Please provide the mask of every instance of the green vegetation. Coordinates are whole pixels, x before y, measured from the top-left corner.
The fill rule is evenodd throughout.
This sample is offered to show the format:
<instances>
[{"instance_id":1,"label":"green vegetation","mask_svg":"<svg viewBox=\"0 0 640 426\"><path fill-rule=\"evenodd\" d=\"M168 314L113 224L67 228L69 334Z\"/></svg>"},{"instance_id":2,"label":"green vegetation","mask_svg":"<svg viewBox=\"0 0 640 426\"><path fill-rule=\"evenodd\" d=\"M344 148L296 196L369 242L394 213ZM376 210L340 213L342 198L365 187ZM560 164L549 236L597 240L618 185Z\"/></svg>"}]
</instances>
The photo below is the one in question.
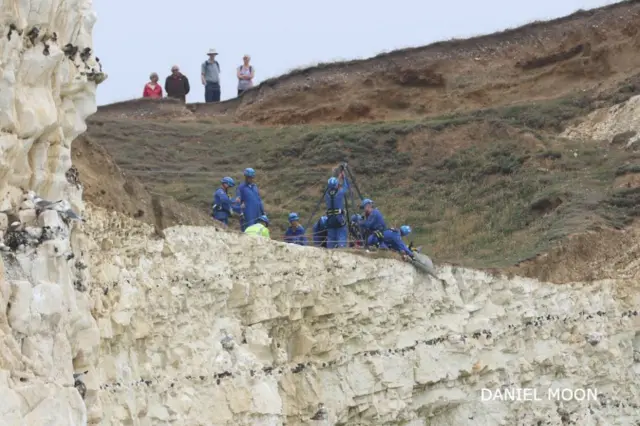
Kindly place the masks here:
<instances>
[{"instance_id":1,"label":"green vegetation","mask_svg":"<svg viewBox=\"0 0 640 426\"><path fill-rule=\"evenodd\" d=\"M590 111L592 98L577 97L519 106L478 111L466 116L452 116L420 121L277 127L254 127L206 122L169 123L137 121L93 122L87 136L98 141L106 147L123 170L138 177L152 190L208 210L220 177L228 175L240 180L244 167L255 167L270 217L278 230L284 231L287 212L296 211L307 219L313 210L333 167L344 160L349 163L365 196L373 198L386 216L389 225L411 224L415 231L414 240L436 259L463 263L472 266L505 266L532 256L567 235L602 226L624 227L639 212L640 191L636 189L614 190L612 184L617 177L640 171L640 166L627 164L633 154L597 141L570 142L553 137L565 121Z\"/></svg>"}]
</instances>

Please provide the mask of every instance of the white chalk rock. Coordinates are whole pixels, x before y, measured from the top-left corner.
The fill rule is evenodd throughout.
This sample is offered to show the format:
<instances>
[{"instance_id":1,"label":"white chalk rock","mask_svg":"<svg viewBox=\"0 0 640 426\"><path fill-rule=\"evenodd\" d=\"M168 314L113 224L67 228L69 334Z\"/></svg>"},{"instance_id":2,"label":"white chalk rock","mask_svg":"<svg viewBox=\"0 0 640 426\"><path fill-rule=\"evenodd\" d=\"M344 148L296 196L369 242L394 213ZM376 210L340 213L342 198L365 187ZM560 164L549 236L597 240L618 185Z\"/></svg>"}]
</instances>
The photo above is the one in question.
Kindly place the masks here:
<instances>
[{"instance_id":1,"label":"white chalk rock","mask_svg":"<svg viewBox=\"0 0 640 426\"><path fill-rule=\"evenodd\" d=\"M8 216L4 213L0 213L0 231L1 229L3 231L7 229L9 225L8 220Z\"/></svg>"},{"instance_id":2,"label":"white chalk rock","mask_svg":"<svg viewBox=\"0 0 640 426\"><path fill-rule=\"evenodd\" d=\"M36 210L34 209L28 209L24 210L20 210L18 214L19 219L23 226L35 226L37 223L37 217Z\"/></svg>"},{"instance_id":3,"label":"white chalk rock","mask_svg":"<svg viewBox=\"0 0 640 426\"><path fill-rule=\"evenodd\" d=\"M47 226L53 230L62 228L63 229L67 227L62 220L59 213L54 210L44 210L38 217L38 224L42 227Z\"/></svg>"},{"instance_id":4,"label":"white chalk rock","mask_svg":"<svg viewBox=\"0 0 640 426\"><path fill-rule=\"evenodd\" d=\"M31 312L31 303L33 295L32 285L29 281L23 280L12 282L13 290L12 288L13 299L8 314L9 323L12 329L23 334L28 335L34 324L39 325L39 317Z\"/></svg>"},{"instance_id":5,"label":"white chalk rock","mask_svg":"<svg viewBox=\"0 0 640 426\"><path fill-rule=\"evenodd\" d=\"M0 369L0 425L87 425L87 406L69 380L75 363L95 370L99 340L96 322L91 316L92 303L85 300L88 296L72 289L77 272L64 256L72 247L80 253L86 249L88 238L69 239L68 230L56 212L44 212L37 218L33 201L25 195L23 188L49 199L68 199L72 205L82 207L81 191L67 182L65 173L71 165L71 141L86 129L85 119L96 111L95 95L96 81L105 78L95 73L98 66L93 52L69 59L62 50L68 44L77 47L79 52L92 48L92 30L96 19L91 0L48 1L44 0L13 0L0 3L0 129L0 167L4 171L0 177L0 210L16 213L29 241L17 254L3 252L0 262L0 351L0 368L12 368L8 375ZM87 399L94 423L99 423L102 416L101 407L95 396ZM50 226L53 232L44 236L55 239L36 247L32 246L43 236L42 226ZM0 216L0 231L4 232L10 225L8 215L3 212ZM90 283L90 273L86 269L83 280Z\"/></svg>"},{"instance_id":6,"label":"white chalk rock","mask_svg":"<svg viewBox=\"0 0 640 426\"><path fill-rule=\"evenodd\" d=\"M31 311L36 314L40 314L43 319L47 321L52 329L56 328L62 316L64 307L63 304L63 294L62 289L59 285L50 283L43 283L33 288L32 295Z\"/></svg>"},{"instance_id":7,"label":"white chalk rock","mask_svg":"<svg viewBox=\"0 0 640 426\"><path fill-rule=\"evenodd\" d=\"M26 210L35 209L35 204L30 200L26 200L22 202L20 206L20 210Z\"/></svg>"},{"instance_id":8,"label":"white chalk rock","mask_svg":"<svg viewBox=\"0 0 640 426\"><path fill-rule=\"evenodd\" d=\"M258 425L309 424L319 402L324 402L330 417L324 424L516 424L535 424L522 417L526 411L560 424L556 401L545 397L550 389L580 389L599 392L635 404L640 403L634 363L635 333L640 334L640 319L620 317L635 304L640 284L634 279L557 286L518 277L493 277L479 271L438 267L438 276L453 284L445 286L402 262L364 257L247 238L203 228L177 226L165 230L165 240L152 240L153 227L88 206L86 232L98 242L106 238L119 244L95 245L88 253L96 297L100 302L95 311L102 335L101 346L110 352L99 355L103 384L121 383L116 391L98 390L103 424L109 426L127 423L154 424L158 423ZM481 401L482 388L496 390L506 386L534 388L542 399L524 409L522 401ZM576 397L571 403L580 424L595 424L602 419L616 418L613 410ZM223 328L234 338L234 350L222 349ZM127 385L136 375L149 381L150 385ZM624 416L639 422L640 414L629 408ZM135 402L134 411L121 409L124 400ZM606 315L580 316L580 312L606 311ZM453 289L460 282L466 294Z\"/></svg>"}]
</instances>

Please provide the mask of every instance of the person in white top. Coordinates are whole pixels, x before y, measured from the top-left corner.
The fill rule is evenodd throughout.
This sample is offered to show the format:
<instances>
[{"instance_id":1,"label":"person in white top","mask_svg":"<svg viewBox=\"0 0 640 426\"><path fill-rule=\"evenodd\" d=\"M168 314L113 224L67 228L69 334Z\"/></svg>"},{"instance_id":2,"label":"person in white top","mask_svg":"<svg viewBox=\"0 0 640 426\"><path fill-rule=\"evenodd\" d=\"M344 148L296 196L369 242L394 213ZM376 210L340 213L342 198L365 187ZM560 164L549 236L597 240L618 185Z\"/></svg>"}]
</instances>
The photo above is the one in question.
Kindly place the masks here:
<instances>
[{"instance_id":1,"label":"person in white top","mask_svg":"<svg viewBox=\"0 0 640 426\"><path fill-rule=\"evenodd\" d=\"M237 70L238 86L238 96L253 86L253 79L255 74L255 70L253 68L250 64L250 59L251 59L249 55L244 55L243 60L243 65L239 66Z\"/></svg>"}]
</instances>

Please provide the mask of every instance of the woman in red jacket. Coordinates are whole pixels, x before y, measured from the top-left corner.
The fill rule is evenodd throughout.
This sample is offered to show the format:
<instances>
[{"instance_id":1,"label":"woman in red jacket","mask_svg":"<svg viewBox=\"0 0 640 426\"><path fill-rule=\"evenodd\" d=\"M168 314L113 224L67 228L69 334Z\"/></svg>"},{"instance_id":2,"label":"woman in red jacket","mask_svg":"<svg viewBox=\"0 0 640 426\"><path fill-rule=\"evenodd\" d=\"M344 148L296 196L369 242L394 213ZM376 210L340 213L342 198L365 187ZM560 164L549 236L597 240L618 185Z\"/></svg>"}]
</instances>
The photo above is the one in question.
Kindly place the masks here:
<instances>
[{"instance_id":1,"label":"woman in red jacket","mask_svg":"<svg viewBox=\"0 0 640 426\"><path fill-rule=\"evenodd\" d=\"M150 76L150 82L145 85L143 92L143 97L157 99L161 99L163 95L162 87L158 83L158 78L159 80L158 74L154 72Z\"/></svg>"}]
</instances>

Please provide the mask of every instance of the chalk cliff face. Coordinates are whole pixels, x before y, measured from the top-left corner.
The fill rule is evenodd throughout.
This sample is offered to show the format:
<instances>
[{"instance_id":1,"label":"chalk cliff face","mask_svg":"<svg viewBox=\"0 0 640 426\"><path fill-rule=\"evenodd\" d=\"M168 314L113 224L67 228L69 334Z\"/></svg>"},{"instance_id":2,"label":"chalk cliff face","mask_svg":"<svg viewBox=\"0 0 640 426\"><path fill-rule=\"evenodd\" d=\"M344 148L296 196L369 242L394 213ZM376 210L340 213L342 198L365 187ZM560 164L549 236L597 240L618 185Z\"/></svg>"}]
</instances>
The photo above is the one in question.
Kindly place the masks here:
<instances>
[{"instance_id":1,"label":"chalk cliff face","mask_svg":"<svg viewBox=\"0 0 640 426\"><path fill-rule=\"evenodd\" d=\"M91 51L92 44L91 33L95 18L90 0L5 0L0 3L0 136L0 216L0 231L3 248L0 266L0 411L0 425L81 425L87 422L86 408L82 397L74 385L74 372L95 371L99 341L98 328L90 313L90 301L85 290L88 274L85 256L85 239L81 228L64 221L56 211L37 212L32 202L24 200L24 190L30 189L49 199L68 199L77 212L82 212L81 187L76 182L70 159L70 142L86 129L85 118L96 110L95 99L96 84L104 80L100 65Z\"/></svg>"},{"instance_id":2,"label":"chalk cliff face","mask_svg":"<svg viewBox=\"0 0 640 426\"><path fill-rule=\"evenodd\" d=\"M480 272L446 267L439 269L446 286L401 262L301 247L217 231L212 228L178 227L165 230L166 239L155 238L149 226L93 209L86 230L95 242L89 253L93 274L92 295L101 336L100 367L88 390L97 394L105 425L133 424L138 425L298 425L302 424L351 425L559 425L634 424L639 421L640 321L636 313L640 302L640 284L635 280L559 286L516 277L493 277ZM517 388L536 388L538 401L523 402L483 401L481 389ZM548 398L548 390L584 389L593 400L556 401ZM328 420L312 422L318 403L326 405Z\"/></svg>"}]
</instances>

